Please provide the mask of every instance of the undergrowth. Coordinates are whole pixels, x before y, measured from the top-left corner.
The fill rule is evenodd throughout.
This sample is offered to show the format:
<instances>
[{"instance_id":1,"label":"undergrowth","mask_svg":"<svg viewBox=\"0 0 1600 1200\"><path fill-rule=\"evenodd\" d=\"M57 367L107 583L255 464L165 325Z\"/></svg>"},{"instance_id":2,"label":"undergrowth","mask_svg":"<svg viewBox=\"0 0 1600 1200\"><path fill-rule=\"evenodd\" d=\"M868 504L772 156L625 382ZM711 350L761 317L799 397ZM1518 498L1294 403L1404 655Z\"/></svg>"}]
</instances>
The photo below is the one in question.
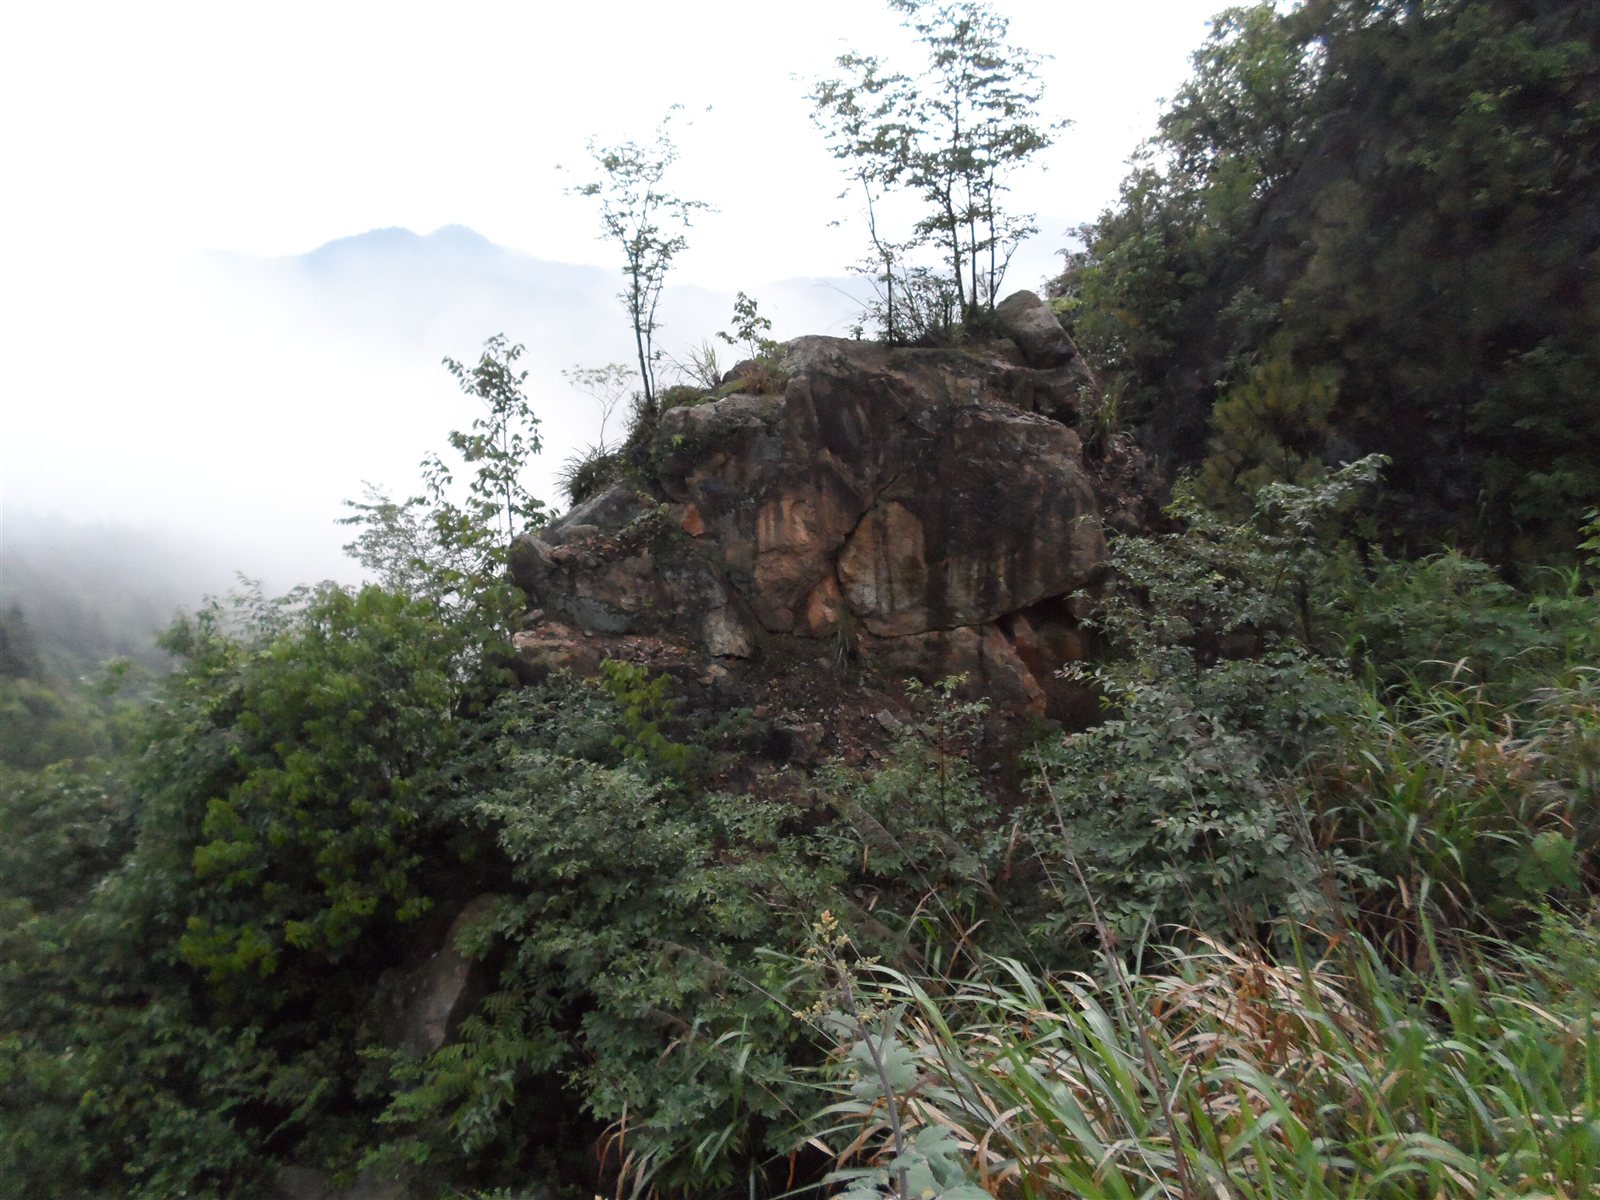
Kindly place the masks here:
<instances>
[{"instance_id":1,"label":"undergrowth","mask_svg":"<svg viewBox=\"0 0 1600 1200\"><path fill-rule=\"evenodd\" d=\"M1600 609L1587 568L1529 592L1461 561L1362 559L1350 534L1370 461L1299 487L1265 488L1249 518L1229 522L1181 500L1170 533L1117 540L1109 579L1086 603L1098 656L1077 673L1101 698L1098 725L1044 736L1028 752L1020 791L1004 792L981 747L991 716L953 681L911 688L910 712L880 759L760 774L738 794L711 788L750 746L715 714L688 712L670 678L624 663L495 695L443 601L331 588L191 620L173 633L183 661L150 710L138 762L66 764L6 781L4 820L27 836L0 879L0 1193L33 1196L257 1195L283 1166L322 1168L332 1187L395 1176L424 1198L549 1180L574 1192L660 1197L1237 1198L1591 1196L1600 1182L1594 897L1600 871L1600 679L1591 644ZM423 921L444 920L475 895L483 907L458 948L472 962L473 1002L432 1052L403 1052L385 1028L386 978Z\"/></svg>"},{"instance_id":2,"label":"undergrowth","mask_svg":"<svg viewBox=\"0 0 1600 1200\"><path fill-rule=\"evenodd\" d=\"M1427 972L1395 972L1378 949L1354 935L1283 959L1190 932L1181 949L1150 951L1150 965L1129 974L1107 962L1082 973L1044 974L1012 959L993 960L969 979L928 978L831 955L830 1008L817 1024L836 1033L835 1051L817 1084L830 1099L806 1132L834 1153L844 1196L1011 1196L1092 1200L1149 1197L1339 1200L1428 1197L1592 1197L1600 1187L1600 1060L1591 959L1600 946L1594 920L1544 914L1542 950L1489 941Z\"/></svg>"}]
</instances>

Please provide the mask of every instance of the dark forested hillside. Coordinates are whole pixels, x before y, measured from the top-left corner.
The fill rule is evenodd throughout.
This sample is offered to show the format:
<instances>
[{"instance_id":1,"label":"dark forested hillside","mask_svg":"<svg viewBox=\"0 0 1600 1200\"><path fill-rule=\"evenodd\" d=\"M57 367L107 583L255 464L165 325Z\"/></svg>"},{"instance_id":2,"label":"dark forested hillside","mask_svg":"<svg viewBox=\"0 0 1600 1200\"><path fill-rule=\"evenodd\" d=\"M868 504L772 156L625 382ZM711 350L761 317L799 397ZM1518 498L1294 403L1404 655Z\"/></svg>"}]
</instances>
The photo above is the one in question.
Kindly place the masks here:
<instances>
[{"instance_id":1,"label":"dark forested hillside","mask_svg":"<svg viewBox=\"0 0 1600 1200\"><path fill-rule=\"evenodd\" d=\"M1267 4L1225 12L1115 206L1089 227L1058 288L1081 343L1110 374L1121 414L1176 466L1202 469L1208 496L1232 503L1267 480L1300 480L1319 465L1379 450L1392 458L1382 532L1389 541L1424 548L1445 541L1506 561L1570 547L1582 513L1600 492L1600 11L1585 0L1313 1L1283 15Z\"/></svg>"},{"instance_id":2,"label":"dark forested hillside","mask_svg":"<svg viewBox=\"0 0 1600 1200\"><path fill-rule=\"evenodd\" d=\"M7 510L0 542L0 765L36 769L64 760L86 759L109 751L127 732L128 698L148 693L155 678L173 662L157 643L161 632L179 612L197 605L207 591L223 591L230 576L197 549L180 547L162 538L114 524L92 525Z\"/></svg>"}]
</instances>

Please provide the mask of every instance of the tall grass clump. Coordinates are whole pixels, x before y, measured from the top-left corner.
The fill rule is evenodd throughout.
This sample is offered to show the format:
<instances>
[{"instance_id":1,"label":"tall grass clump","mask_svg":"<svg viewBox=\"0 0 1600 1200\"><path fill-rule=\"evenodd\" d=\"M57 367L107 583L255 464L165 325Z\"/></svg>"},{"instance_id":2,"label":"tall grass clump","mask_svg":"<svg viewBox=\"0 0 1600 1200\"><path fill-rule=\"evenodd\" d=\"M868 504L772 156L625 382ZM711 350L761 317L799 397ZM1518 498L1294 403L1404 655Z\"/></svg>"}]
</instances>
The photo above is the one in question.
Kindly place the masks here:
<instances>
[{"instance_id":1,"label":"tall grass clump","mask_svg":"<svg viewBox=\"0 0 1600 1200\"><path fill-rule=\"evenodd\" d=\"M825 1080L832 1100L806 1131L812 1143L833 1153L846 1196L1009 1197L1103 1200L1168 1197L1190 1200L1367 1200L1430 1197L1584 1197L1600 1194L1600 1042L1595 1038L1596 990L1585 963L1600 946L1593 922L1547 916L1543 950L1485 942L1455 968L1393 973L1375 948L1355 936L1285 962L1192 934L1147 970L1046 975L1013 960L992 960L976 978L960 981L919 978L885 967L832 960L834 1054Z\"/></svg>"},{"instance_id":2,"label":"tall grass clump","mask_svg":"<svg viewBox=\"0 0 1600 1200\"><path fill-rule=\"evenodd\" d=\"M1571 903L1593 888L1600 831L1596 805L1600 790L1600 671L1579 667L1515 707L1496 704L1481 685L1458 680L1427 682L1412 676L1405 689L1368 693L1363 702L1338 719L1338 736L1324 743L1326 754L1309 766L1323 847L1355 867L1346 879L1353 918L1369 934L1404 958L1420 949L1425 919L1438 928L1511 936L1526 928L1549 898Z\"/></svg>"}]
</instances>

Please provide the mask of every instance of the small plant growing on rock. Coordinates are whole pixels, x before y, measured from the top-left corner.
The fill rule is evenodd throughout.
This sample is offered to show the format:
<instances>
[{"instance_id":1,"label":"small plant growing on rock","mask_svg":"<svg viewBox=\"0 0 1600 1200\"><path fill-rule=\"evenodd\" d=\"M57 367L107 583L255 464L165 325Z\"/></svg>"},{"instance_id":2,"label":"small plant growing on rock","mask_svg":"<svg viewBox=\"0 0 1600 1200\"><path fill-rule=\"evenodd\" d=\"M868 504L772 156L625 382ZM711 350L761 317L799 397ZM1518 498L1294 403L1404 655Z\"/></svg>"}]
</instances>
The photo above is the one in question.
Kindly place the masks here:
<instances>
[{"instance_id":1,"label":"small plant growing on rock","mask_svg":"<svg viewBox=\"0 0 1600 1200\"><path fill-rule=\"evenodd\" d=\"M715 345L710 339L702 339L697 346L690 347L683 360L669 358L670 365L677 371L685 384L694 386L704 392L714 391L720 384L722 374Z\"/></svg>"},{"instance_id":2,"label":"small plant growing on rock","mask_svg":"<svg viewBox=\"0 0 1600 1200\"><path fill-rule=\"evenodd\" d=\"M722 331L717 334L718 338L731 346L744 346L750 359L776 350L777 344L769 336L772 326L771 320L760 314L757 300L740 291L737 295L734 306L734 328L732 332Z\"/></svg>"},{"instance_id":3,"label":"small plant growing on rock","mask_svg":"<svg viewBox=\"0 0 1600 1200\"><path fill-rule=\"evenodd\" d=\"M734 305L734 327L732 332L722 331L717 336L729 345L744 348L749 356L733 369L733 377L723 386L722 395L744 392L752 394L766 394L780 391L787 381L787 373L783 367L783 357L780 345L769 336L772 326L771 320L761 314L756 300L740 290Z\"/></svg>"},{"instance_id":4,"label":"small plant growing on rock","mask_svg":"<svg viewBox=\"0 0 1600 1200\"><path fill-rule=\"evenodd\" d=\"M652 140L642 144L631 140L608 147L591 138L587 147L602 177L571 189L576 194L598 200L604 239L623 250L625 286L619 297L628 313L633 330L639 375L646 402L653 406L657 400L656 366L660 356L654 338L660 327L657 312L662 289L673 260L688 246L686 232L696 213L711 208L705 202L674 196L664 188L663 179L679 155L668 128L678 106L672 107L657 128Z\"/></svg>"},{"instance_id":5,"label":"small plant growing on rock","mask_svg":"<svg viewBox=\"0 0 1600 1200\"><path fill-rule=\"evenodd\" d=\"M571 505L578 505L598 494L621 478L626 464L620 453L605 450L602 446L594 446L583 452L569 457L558 471L557 482Z\"/></svg>"}]
</instances>

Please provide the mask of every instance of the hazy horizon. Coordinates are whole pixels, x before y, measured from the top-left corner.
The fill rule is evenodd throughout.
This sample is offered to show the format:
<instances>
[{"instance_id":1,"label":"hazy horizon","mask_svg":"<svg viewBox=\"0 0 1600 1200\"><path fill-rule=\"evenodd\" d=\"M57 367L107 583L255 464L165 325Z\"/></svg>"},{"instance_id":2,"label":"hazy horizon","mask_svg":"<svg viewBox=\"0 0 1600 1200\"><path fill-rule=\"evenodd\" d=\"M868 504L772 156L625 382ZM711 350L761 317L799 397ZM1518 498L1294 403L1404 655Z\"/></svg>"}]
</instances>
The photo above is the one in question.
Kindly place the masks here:
<instances>
[{"instance_id":1,"label":"hazy horizon","mask_svg":"<svg viewBox=\"0 0 1600 1200\"><path fill-rule=\"evenodd\" d=\"M351 532L335 523L368 480L402 495L416 484L418 460L474 415L439 360L470 357L497 331L528 346L529 388L546 443L529 488L554 506L556 469L598 434L598 413L560 380L561 369L634 358L614 250L598 238L594 205L569 189L592 174L583 139L645 137L670 103L683 104L672 190L717 205L699 216L669 280L660 343L674 357L728 326L735 291L756 295L779 337L849 328L850 267L866 247L856 203L812 122L804 93L845 48L891 52L907 38L891 11L821 0L774 37L729 0L545 14L485 1L424 22L375 3L326 8L290 0L259 19L186 3L137 12L108 4L74 16L47 6L24 10L1 57L0 87L12 111L39 114L0 130L0 155L26 185L8 192L0 232L5 437L0 440L0 508L189 538L272 585L358 574L339 549ZM1013 187L1011 207L1039 213L1040 235L1017 256L1008 289L1038 286L1073 228L1112 203L1136 143L1153 129L1158 99L1175 91L1218 3L1156 0L1109 9L1014 1L996 6L1012 18L1012 39L1047 55L1045 112L1076 121Z\"/></svg>"}]
</instances>

